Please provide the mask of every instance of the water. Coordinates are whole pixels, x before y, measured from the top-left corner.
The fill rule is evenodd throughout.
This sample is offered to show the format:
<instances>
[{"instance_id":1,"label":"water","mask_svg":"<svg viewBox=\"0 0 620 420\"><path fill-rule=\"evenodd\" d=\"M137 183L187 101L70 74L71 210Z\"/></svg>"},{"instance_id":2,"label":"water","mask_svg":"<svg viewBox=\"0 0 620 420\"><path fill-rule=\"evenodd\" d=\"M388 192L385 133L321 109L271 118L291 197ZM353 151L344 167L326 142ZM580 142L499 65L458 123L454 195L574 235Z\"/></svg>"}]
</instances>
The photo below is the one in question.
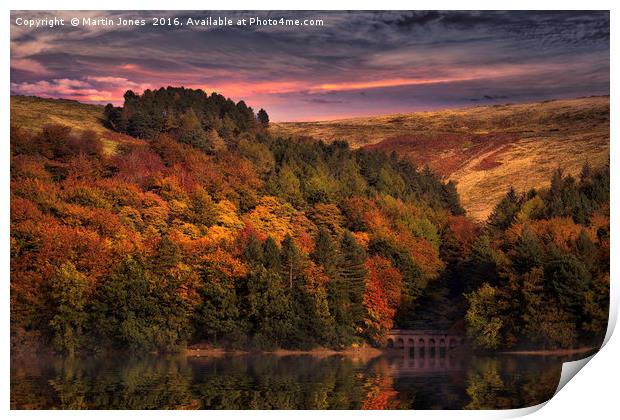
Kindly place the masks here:
<instances>
[{"instance_id":1,"label":"water","mask_svg":"<svg viewBox=\"0 0 620 420\"><path fill-rule=\"evenodd\" d=\"M11 360L11 407L15 409L365 409L496 409L519 408L538 404L549 399L556 389L561 371L561 364L566 358L534 356L476 356L445 354L412 357L399 353L371 358L340 356L315 357L310 355L280 356L266 354L230 355L216 358L172 356L64 358L55 356L20 358Z\"/></svg>"}]
</instances>

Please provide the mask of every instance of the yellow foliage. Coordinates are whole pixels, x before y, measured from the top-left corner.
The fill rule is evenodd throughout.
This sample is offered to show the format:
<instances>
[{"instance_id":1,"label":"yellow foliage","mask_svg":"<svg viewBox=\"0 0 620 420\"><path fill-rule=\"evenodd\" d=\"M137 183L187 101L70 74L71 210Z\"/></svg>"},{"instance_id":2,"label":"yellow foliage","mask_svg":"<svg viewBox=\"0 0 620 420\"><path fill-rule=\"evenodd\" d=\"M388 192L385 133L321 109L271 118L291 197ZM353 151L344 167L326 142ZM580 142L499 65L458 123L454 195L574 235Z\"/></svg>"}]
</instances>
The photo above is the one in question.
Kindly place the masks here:
<instances>
[{"instance_id":1,"label":"yellow foliage","mask_svg":"<svg viewBox=\"0 0 620 420\"><path fill-rule=\"evenodd\" d=\"M224 226L213 225L207 229L206 237L213 243L227 242L231 242L234 238L234 234L236 231Z\"/></svg>"},{"instance_id":2,"label":"yellow foliage","mask_svg":"<svg viewBox=\"0 0 620 420\"><path fill-rule=\"evenodd\" d=\"M221 200L216 204L217 209L216 224L227 228L233 230L239 230L244 227L244 223L239 217L237 208L234 203L227 200Z\"/></svg>"},{"instance_id":3,"label":"yellow foliage","mask_svg":"<svg viewBox=\"0 0 620 420\"><path fill-rule=\"evenodd\" d=\"M358 244L367 250L370 239L370 235L366 232L362 232L360 231L358 232L352 232L353 235Z\"/></svg>"},{"instance_id":4,"label":"yellow foliage","mask_svg":"<svg viewBox=\"0 0 620 420\"><path fill-rule=\"evenodd\" d=\"M544 209L544 203L542 199L538 195L525 202L516 217L516 221L519 223L523 223L530 219L531 215L537 211Z\"/></svg>"},{"instance_id":5,"label":"yellow foliage","mask_svg":"<svg viewBox=\"0 0 620 420\"><path fill-rule=\"evenodd\" d=\"M193 224L182 221L176 218L172 223L172 229L179 233L185 239L191 239L191 240L200 238L202 235L200 228Z\"/></svg>"},{"instance_id":6,"label":"yellow foliage","mask_svg":"<svg viewBox=\"0 0 620 420\"><path fill-rule=\"evenodd\" d=\"M288 203L284 203L275 197L268 196L261 199L259 203L249 215L248 219L257 231L262 234L273 237L276 242L279 244L288 233L298 239L317 229L302 213L296 210Z\"/></svg>"},{"instance_id":7,"label":"yellow foliage","mask_svg":"<svg viewBox=\"0 0 620 420\"><path fill-rule=\"evenodd\" d=\"M187 202L174 199L173 199L168 202L168 204L169 210L172 217L176 218L180 218L185 214L187 213L188 209L188 207Z\"/></svg>"}]
</instances>

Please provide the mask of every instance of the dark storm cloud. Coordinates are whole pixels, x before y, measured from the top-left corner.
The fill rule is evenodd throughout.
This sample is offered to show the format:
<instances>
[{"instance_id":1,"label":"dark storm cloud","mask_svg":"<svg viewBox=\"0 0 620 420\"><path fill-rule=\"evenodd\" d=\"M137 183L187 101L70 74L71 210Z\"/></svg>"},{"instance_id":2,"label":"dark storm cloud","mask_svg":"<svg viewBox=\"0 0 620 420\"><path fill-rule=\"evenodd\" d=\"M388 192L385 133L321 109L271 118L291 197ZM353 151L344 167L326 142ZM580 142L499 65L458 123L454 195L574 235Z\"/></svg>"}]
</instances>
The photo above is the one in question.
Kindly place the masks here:
<instances>
[{"instance_id":1,"label":"dark storm cloud","mask_svg":"<svg viewBox=\"0 0 620 420\"><path fill-rule=\"evenodd\" d=\"M96 12L12 12L12 22L16 17L77 16L124 18L179 17L184 23L187 18L226 17L233 19L254 17L269 18L324 19L324 27L110 27L31 29L11 25L11 88L14 93L70 97L97 102L120 102L125 89L140 90L170 85L181 85L219 91L238 100L245 99L251 106L268 108L274 120L325 118L340 116L403 111L470 104L474 101L521 101L609 93L609 12L534 12L530 11L472 12L405 11L401 12L232 12L228 11Z\"/></svg>"}]
</instances>

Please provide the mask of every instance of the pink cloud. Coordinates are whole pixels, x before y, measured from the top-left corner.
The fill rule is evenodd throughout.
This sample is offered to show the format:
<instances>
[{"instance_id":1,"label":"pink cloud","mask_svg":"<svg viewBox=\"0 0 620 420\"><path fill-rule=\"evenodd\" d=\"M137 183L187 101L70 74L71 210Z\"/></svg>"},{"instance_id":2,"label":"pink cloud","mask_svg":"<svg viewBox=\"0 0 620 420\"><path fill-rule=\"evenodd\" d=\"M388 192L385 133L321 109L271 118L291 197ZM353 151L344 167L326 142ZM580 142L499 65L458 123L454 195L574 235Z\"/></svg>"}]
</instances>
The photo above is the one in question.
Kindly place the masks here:
<instances>
[{"instance_id":1,"label":"pink cloud","mask_svg":"<svg viewBox=\"0 0 620 420\"><path fill-rule=\"evenodd\" d=\"M114 99L116 95L108 90L99 89L85 81L68 79L54 79L50 81L43 80L30 83L26 82L22 83L11 83L11 92L15 94L28 95L33 95L45 97L56 97L94 102L102 102Z\"/></svg>"},{"instance_id":2,"label":"pink cloud","mask_svg":"<svg viewBox=\"0 0 620 420\"><path fill-rule=\"evenodd\" d=\"M32 59L24 58L11 58L11 68L13 69L25 71L35 74L40 75L45 75L49 73L49 72L43 65L36 61Z\"/></svg>"}]
</instances>

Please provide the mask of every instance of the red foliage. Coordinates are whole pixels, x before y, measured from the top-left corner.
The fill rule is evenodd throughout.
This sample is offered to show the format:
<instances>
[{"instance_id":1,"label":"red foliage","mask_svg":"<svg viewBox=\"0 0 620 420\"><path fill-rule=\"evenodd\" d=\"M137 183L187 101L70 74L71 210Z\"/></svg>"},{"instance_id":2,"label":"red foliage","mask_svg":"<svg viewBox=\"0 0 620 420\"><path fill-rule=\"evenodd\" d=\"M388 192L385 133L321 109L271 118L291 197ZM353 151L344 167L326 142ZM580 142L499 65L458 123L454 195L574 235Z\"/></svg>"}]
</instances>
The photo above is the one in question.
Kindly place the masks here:
<instances>
[{"instance_id":1,"label":"red foliage","mask_svg":"<svg viewBox=\"0 0 620 420\"><path fill-rule=\"evenodd\" d=\"M367 329L367 333L373 341L380 343L384 341L385 335L393 326L393 320L397 307L400 302L402 287L402 276L398 269L394 268L388 259L378 256L369 257L366 263L366 268L368 272L364 297L364 306L367 312L367 316L365 322Z\"/></svg>"},{"instance_id":2,"label":"red foliage","mask_svg":"<svg viewBox=\"0 0 620 420\"><path fill-rule=\"evenodd\" d=\"M448 227L453 235L467 253L471 245L478 235L479 229L473 220L465 216L449 216L448 221Z\"/></svg>"},{"instance_id":3,"label":"red foliage","mask_svg":"<svg viewBox=\"0 0 620 420\"><path fill-rule=\"evenodd\" d=\"M133 183L138 185L144 187L151 183L154 177L159 174L164 170L164 165L160 157L152 151L144 147L138 147L128 153L118 157L115 162L118 169L117 178L124 182Z\"/></svg>"}]
</instances>

